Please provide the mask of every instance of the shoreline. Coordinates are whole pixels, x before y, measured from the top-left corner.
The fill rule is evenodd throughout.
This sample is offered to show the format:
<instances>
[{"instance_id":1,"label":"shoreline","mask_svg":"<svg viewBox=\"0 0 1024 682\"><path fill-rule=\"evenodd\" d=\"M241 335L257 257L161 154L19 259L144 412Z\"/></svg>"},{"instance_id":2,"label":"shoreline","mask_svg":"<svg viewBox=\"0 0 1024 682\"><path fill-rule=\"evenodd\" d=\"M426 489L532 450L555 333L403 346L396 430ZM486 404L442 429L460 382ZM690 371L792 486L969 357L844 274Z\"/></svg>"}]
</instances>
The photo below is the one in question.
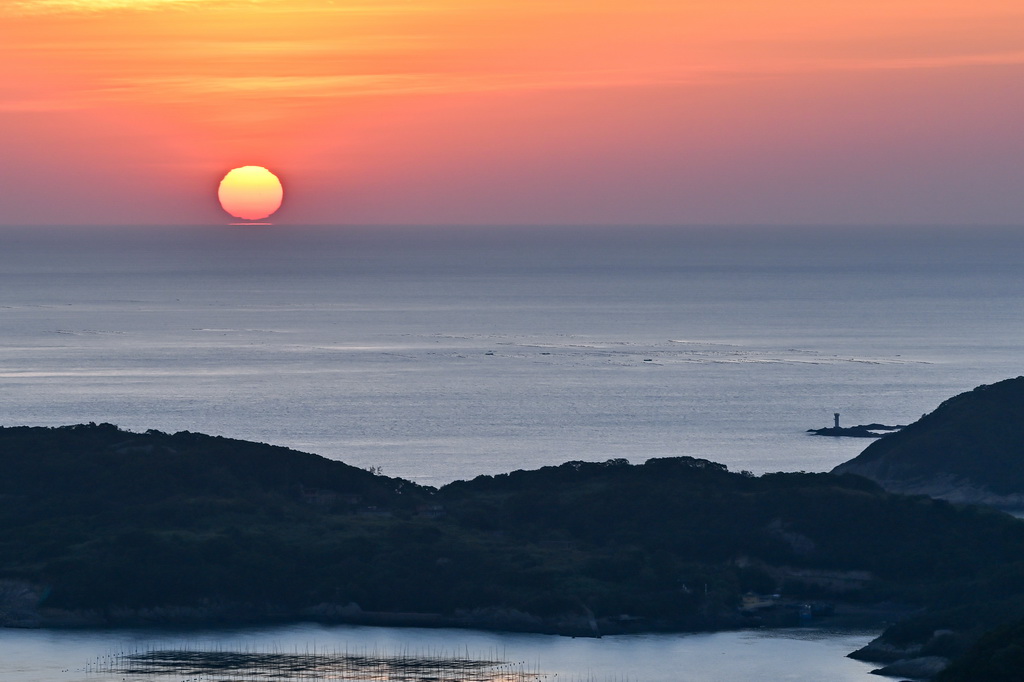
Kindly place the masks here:
<instances>
[{"instance_id":1,"label":"shoreline","mask_svg":"<svg viewBox=\"0 0 1024 682\"><path fill-rule=\"evenodd\" d=\"M735 631L780 630L798 627L875 630L880 634L891 624L911 613L908 607L890 604L871 606L837 604L833 614L809 619L796 618L795 612L777 612L760 616L733 614L686 623L625 616L597 618L587 613L568 613L545 617L505 608L476 609L453 614L363 611L353 604L343 606L326 604L294 612L245 612L245 608L179 607L126 608L69 610L45 608L30 612L4 614L0 629L23 630L86 631L127 628L218 630L251 627L282 627L313 623L324 626L347 625L389 628L457 629L489 632L535 634L569 637L599 638L607 636L655 634L696 634Z\"/></svg>"}]
</instances>

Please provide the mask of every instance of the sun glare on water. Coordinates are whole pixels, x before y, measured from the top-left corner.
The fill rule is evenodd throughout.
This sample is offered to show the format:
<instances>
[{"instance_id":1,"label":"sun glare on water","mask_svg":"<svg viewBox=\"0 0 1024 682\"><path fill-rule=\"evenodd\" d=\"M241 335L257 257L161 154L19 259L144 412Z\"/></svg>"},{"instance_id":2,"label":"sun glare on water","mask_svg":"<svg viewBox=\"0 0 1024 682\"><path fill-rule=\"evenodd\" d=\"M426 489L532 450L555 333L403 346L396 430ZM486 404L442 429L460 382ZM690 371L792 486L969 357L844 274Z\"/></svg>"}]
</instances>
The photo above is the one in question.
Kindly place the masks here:
<instances>
[{"instance_id":1,"label":"sun glare on water","mask_svg":"<svg viewBox=\"0 0 1024 682\"><path fill-rule=\"evenodd\" d=\"M260 220L268 217L278 210L283 200L283 187L278 177L264 167L258 166L246 166L230 170L219 183L218 196L222 208L231 216L246 220Z\"/></svg>"}]
</instances>

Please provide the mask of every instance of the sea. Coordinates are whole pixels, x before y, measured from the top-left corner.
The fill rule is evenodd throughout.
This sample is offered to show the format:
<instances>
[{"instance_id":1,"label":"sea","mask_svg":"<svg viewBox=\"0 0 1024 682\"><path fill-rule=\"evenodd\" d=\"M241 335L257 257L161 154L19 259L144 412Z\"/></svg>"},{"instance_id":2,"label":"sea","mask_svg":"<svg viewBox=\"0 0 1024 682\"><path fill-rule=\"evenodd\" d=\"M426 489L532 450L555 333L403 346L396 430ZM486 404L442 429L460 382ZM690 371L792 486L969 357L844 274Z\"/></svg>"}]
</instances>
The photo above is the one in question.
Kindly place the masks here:
<instances>
[{"instance_id":1,"label":"sea","mask_svg":"<svg viewBox=\"0 0 1024 682\"><path fill-rule=\"evenodd\" d=\"M351 226L220 225L212 226L8 226L0 229L0 426L110 422L128 430L192 431L286 446L429 485L573 461L691 456L723 463L735 472L826 471L860 453L866 441L808 435L807 429L831 426L837 412L842 424L908 424L957 393L1024 373L1024 228L1006 226ZM725 634L742 653L779 638ZM628 677L652 680L756 679L694 675Z\"/></svg>"}]
</instances>

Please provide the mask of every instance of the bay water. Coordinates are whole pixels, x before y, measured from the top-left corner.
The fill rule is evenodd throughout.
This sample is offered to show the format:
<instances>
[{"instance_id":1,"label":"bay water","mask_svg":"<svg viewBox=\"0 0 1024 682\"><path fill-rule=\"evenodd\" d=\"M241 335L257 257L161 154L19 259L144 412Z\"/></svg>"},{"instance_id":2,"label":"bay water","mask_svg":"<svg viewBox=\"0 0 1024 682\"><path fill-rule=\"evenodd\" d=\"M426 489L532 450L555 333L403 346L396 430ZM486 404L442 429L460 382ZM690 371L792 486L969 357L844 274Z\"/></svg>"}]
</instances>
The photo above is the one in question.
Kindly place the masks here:
<instances>
[{"instance_id":1,"label":"bay water","mask_svg":"<svg viewBox=\"0 0 1024 682\"><path fill-rule=\"evenodd\" d=\"M171 650L299 654L314 652L382 656L462 657L504 661L535 676L527 678L539 682L782 682L876 682L880 678L869 673L874 666L844 657L848 652L866 643L873 634L859 631L829 631L814 628L684 635L662 634L619 636L598 639L437 629L298 625L271 628L205 631L115 630L85 631L0 630L0 672L6 682L182 682L182 674L132 674L105 672L111 657L134 651ZM193 677L200 680L236 679L224 673ZM286 682L304 679L285 677Z\"/></svg>"}]
</instances>

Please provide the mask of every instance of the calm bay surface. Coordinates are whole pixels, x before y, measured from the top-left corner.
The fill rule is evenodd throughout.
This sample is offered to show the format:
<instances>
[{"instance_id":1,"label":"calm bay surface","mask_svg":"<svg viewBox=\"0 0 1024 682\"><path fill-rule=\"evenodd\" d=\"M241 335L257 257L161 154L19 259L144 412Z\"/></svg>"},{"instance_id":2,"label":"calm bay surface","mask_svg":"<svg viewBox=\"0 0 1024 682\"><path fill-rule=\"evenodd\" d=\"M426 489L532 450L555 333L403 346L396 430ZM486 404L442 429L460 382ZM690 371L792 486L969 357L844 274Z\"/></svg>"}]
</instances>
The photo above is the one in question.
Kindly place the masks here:
<instances>
[{"instance_id":1,"label":"calm bay surface","mask_svg":"<svg viewBox=\"0 0 1024 682\"><path fill-rule=\"evenodd\" d=\"M362 654L466 655L501 659L539 673L537 681L594 682L735 682L742 680L809 682L877 682L878 677L870 674L873 665L845 658L845 654L865 644L873 635L864 632L819 630L814 628L690 635L633 635L596 639L454 630L299 625L264 629L180 632L136 630L78 631L0 630L0 671L7 682L180 682L181 675L129 675L98 672L110 655L137 650L180 648L282 653L335 652Z\"/></svg>"}]
</instances>

